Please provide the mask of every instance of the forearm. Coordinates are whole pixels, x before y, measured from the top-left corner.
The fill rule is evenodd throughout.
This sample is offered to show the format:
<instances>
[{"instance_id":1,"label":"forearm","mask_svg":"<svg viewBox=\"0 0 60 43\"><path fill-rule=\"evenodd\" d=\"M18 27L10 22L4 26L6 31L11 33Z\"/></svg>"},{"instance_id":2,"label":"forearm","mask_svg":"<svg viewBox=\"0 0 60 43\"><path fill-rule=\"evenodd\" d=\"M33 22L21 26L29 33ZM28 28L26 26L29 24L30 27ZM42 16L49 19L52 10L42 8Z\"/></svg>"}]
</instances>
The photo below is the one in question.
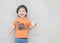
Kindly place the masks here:
<instances>
[{"instance_id":1,"label":"forearm","mask_svg":"<svg viewBox=\"0 0 60 43\"><path fill-rule=\"evenodd\" d=\"M11 34L14 30L15 28L14 25L10 31Z\"/></svg>"}]
</instances>

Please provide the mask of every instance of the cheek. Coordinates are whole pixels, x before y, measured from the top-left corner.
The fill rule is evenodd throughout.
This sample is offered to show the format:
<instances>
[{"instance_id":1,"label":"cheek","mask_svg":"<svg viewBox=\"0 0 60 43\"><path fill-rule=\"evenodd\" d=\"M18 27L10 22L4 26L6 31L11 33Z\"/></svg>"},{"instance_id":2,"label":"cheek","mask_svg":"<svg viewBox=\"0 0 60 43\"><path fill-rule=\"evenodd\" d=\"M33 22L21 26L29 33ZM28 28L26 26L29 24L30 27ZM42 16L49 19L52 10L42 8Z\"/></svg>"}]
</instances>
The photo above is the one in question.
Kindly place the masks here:
<instances>
[{"instance_id":1,"label":"cheek","mask_svg":"<svg viewBox=\"0 0 60 43\"><path fill-rule=\"evenodd\" d=\"M26 15L26 11L24 14Z\"/></svg>"},{"instance_id":2,"label":"cheek","mask_svg":"<svg viewBox=\"0 0 60 43\"><path fill-rule=\"evenodd\" d=\"M27 14L26 11L23 13Z\"/></svg>"},{"instance_id":3,"label":"cheek","mask_svg":"<svg viewBox=\"0 0 60 43\"><path fill-rule=\"evenodd\" d=\"M21 14L20 11L19 14Z\"/></svg>"}]
</instances>

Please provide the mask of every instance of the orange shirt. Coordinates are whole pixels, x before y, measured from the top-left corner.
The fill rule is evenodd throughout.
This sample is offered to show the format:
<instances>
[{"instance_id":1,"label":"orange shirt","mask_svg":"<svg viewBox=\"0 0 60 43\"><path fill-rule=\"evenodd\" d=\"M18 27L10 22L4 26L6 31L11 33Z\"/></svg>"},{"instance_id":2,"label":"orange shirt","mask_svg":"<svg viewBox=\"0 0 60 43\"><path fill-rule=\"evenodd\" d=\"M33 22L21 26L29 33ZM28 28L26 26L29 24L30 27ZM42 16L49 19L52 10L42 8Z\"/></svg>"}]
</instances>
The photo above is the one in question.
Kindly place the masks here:
<instances>
[{"instance_id":1,"label":"orange shirt","mask_svg":"<svg viewBox=\"0 0 60 43\"><path fill-rule=\"evenodd\" d=\"M14 22L14 25L16 29L16 33L15 37L18 38L28 38L28 33L29 27L31 24L29 19L24 17L25 18L16 18Z\"/></svg>"}]
</instances>

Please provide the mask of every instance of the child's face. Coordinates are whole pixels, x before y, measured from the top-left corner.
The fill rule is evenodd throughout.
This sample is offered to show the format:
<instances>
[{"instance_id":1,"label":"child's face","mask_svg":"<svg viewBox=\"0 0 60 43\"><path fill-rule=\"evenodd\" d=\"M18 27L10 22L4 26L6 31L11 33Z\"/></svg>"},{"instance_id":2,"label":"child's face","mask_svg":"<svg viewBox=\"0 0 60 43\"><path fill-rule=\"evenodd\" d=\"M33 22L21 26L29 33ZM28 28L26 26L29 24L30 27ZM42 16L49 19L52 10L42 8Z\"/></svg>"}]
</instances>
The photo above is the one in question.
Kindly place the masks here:
<instances>
[{"instance_id":1,"label":"child's face","mask_svg":"<svg viewBox=\"0 0 60 43\"><path fill-rule=\"evenodd\" d=\"M26 11L23 7L19 9L18 14L20 17L25 17L25 15L27 15Z\"/></svg>"}]
</instances>

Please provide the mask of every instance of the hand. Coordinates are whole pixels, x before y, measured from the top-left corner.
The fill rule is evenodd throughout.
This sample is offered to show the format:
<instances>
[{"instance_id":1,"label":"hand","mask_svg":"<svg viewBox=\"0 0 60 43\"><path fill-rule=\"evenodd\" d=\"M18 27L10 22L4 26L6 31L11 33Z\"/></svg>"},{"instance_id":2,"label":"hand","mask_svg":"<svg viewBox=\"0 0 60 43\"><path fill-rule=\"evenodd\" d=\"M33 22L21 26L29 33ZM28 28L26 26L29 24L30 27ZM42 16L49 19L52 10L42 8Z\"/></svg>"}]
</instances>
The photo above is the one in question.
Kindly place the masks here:
<instances>
[{"instance_id":1,"label":"hand","mask_svg":"<svg viewBox=\"0 0 60 43\"><path fill-rule=\"evenodd\" d=\"M36 24L33 20L32 22L32 26L35 27L36 25Z\"/></svg>"},{"instance_id":2,"label":"hand","mask_svg":"<svg viewBox=\"0 0 60 43\"><path fill-rule=\"evenodd\" d=\"M13 26L9 33L10 34L14 31L15 27Z\"/></svg>"},{"instance_id":3,"label":"hand","mask_svg":"<svg viewBox=\"0 0 60 43\"><path fill-rule=\"evenodd\" d=\"M7 34L11 34L12 32L11 31Z\"/></svg>"}]
</instances>

